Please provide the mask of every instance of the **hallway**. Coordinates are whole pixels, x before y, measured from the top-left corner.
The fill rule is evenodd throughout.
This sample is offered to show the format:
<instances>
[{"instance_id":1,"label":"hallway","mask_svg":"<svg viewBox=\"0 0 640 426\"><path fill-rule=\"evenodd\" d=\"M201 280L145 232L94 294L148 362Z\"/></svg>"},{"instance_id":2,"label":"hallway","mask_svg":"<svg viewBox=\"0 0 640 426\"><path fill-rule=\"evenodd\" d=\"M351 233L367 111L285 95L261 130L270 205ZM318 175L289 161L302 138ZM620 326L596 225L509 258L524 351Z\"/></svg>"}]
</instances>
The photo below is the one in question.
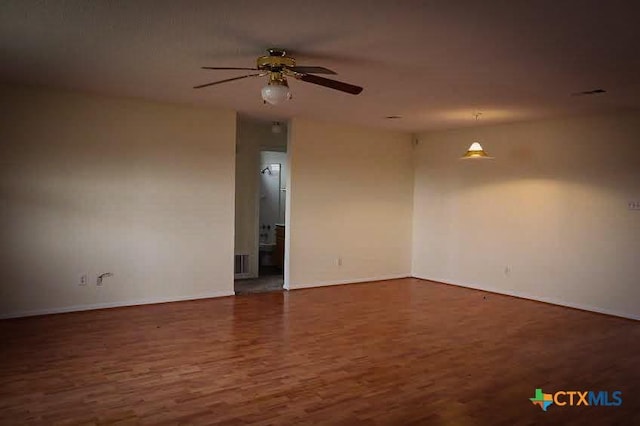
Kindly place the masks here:
<instances>
[{"instance_id":1,"label":"hallway","mask_svg":"<svg viewBox=\"0 0 640 426\"><path fill-rule=\"evenodd\" d=\"M279 268L272 266L262 266L260 269L260 278L235 280L234 283L234 290L236 295L256 293L262 293L278 291L283 291L284 277L282 272Z\"/></svg>"}]
</instances>

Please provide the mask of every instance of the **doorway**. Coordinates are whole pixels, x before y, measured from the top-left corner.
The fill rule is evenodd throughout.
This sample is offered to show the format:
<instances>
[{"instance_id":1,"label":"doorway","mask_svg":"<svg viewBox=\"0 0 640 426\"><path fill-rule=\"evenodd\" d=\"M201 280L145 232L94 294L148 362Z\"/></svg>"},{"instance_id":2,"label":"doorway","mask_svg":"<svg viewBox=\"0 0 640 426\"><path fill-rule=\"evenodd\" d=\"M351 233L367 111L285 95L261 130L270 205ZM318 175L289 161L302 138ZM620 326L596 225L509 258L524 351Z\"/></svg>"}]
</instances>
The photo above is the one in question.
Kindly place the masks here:
<instances>
[{"instance_id":1,"label":"doorway","mask_svg":"<svg viewBox=\"0 0 640 426\"><path fill-rule=\"evenodd\" d=\"M282 123L267 123L246 119L238 122L236 168L236 272L234 286L235 294L262 293L284 290L284 267L285 251L287 182L288 170L286 125ZM238 267L238 260L241 255L246 264Z\"/></svg>"}]
</instances>

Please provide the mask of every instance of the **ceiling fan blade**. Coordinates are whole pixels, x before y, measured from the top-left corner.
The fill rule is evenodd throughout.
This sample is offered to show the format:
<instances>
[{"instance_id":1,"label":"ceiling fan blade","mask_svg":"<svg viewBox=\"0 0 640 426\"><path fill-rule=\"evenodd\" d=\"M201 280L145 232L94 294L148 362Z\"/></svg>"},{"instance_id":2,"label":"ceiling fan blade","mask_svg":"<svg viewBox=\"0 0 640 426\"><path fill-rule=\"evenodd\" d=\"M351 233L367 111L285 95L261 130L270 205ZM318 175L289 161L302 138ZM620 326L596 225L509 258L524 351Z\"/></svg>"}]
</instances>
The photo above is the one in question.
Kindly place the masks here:
<instances>
[{"instance_id":1,"label":"ceiling fan blade","mask_svg":"<svg viewBox=\"0 0 640 426\"><path fill-rule=\"evenodd\" d=\"M324 67L314 66L294 66L288 68L295 72L305 74L311 73L314 74L327 74L336 75L337 73L332 70L328 69Z\"/></svg>"},{"instance_id":2,"label":"ceiling fan blade","mask_svg":"<svg viewBox=\"0 0 640 426\"><path fill-rule=\"evenodd\" d=\"M259 69L255 68L251 68L235 67L201 67L202 69L215 70L252 70L256 71Z\"/></svg>"},{"instance_id":3,"label":"ceiling fan blade","mask_svg":"<svg viewBox=\"0 0 640 426\"><path fill-rule=\"evenodd\" d=\"M295 76L300 80L311 83L341 91L351 94L356 95L362 92L363 88L358 86L353 85L339 81L326 78L314 75L308 74L302 74Z\"/></svg>"},{"instance_id":4,"label":"ceiling fan blade","mask_svg":"<svg viewBox=\"0 0 640 426\"><path fill-rule=\"evenodd\" d=\"M247 75L231 78L213 82L205 84L199 85L192 87L195 89L197 89L210 86L219 84L236 80L252 77L260 76L262 74L250 74L248 75Z\"/></svg>"}]
</instances>

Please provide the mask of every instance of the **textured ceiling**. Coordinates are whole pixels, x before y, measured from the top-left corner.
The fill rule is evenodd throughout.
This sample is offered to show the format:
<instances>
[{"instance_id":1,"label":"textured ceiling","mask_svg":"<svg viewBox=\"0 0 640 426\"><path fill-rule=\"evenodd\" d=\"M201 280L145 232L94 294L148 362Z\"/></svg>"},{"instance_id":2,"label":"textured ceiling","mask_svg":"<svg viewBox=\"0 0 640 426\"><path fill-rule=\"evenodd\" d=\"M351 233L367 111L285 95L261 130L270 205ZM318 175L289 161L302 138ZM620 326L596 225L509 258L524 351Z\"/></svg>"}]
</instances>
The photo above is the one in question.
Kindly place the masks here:
<instances>
[{"instance_id":1,"label":"textured ceiling","mask_svg":"<svg viewBox=\"0 0 640 426\"><path fill-rule=\"evenodd\" d=\"M278 119L299 116L414 131L474 125L473 112L482 111L481 125L634 108L640 108L640 33L638 1L555 0L551 1L337 1L271 0L267 1L57 0L1 0L0 5L0 81L33 84L155 100L228 107L257 118ZM263 105L259 96L264 79L251 78L195 91L191 86L239 75L243 72L201 70L201 66L253 67L256 58L269 46L288 48L302 65L321 65L338 71L338 79L365 87L364 93L356 97L298 81L290 82L294 100L280 106ZM601 88L608 90L606 94L577 97L570 93ZM392 115L403 116L395 121L383 118Z\"/></svg>"}]
</instances>

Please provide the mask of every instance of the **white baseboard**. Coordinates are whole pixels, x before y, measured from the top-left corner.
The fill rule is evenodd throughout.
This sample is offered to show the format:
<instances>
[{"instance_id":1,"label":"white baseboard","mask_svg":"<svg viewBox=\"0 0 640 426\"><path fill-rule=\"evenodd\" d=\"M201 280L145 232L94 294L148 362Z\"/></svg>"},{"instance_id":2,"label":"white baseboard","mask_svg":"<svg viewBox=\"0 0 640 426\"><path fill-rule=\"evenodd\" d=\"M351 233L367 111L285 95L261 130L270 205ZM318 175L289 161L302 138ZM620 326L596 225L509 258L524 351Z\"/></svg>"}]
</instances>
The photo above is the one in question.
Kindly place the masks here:
<instances>
[{"instance_id":1,"label":"white baseboard","mask_svg":"<svg viewBox=\"0 0 640 426\"><path fill-rule=\"evenodd\" d=\"M351 279L347 279L335 281L325 281L312 283L298 284L294 284L296 283L290 285L290 290L321 287L337 285L351 284L375 281L393 280L394 279L410 278L411 274L407 273L407 274L390 275L386 275L374 277Z\"/></svg>"},{"instance_id":2,"label":"white baseboard","mask_svg":"<svg viewBox=\"0 0 640 426\"><path fill-rule=\"evenodd\" d=\"M62 307L37 310L12 312L4 314L0 314L0 319L4 319L43 315L72 312L100 309L131 306L152 304L192 300L230 296L234 295L234 291L214 291L195 295L176 297L160 297L126 301L101 303L81 305L75 305Z\"/></svg>"},{"instance_id":3,"label":"white baseboard","mask_svg":"<svg viewBox=\"0 0 640 426\"><path fill-rule=\"evenodd\" d=\"M414 278L467 288L515 297L525 299L576 309L604 314L633 320L640 321L640 316L624 312L614 311L609 309L573 303L552 298L529 295L525 293L506 291L489 287L482 287L477 285L464 283L453 283L447 280L413 275Z\"/></svg>"}]
</instances>

